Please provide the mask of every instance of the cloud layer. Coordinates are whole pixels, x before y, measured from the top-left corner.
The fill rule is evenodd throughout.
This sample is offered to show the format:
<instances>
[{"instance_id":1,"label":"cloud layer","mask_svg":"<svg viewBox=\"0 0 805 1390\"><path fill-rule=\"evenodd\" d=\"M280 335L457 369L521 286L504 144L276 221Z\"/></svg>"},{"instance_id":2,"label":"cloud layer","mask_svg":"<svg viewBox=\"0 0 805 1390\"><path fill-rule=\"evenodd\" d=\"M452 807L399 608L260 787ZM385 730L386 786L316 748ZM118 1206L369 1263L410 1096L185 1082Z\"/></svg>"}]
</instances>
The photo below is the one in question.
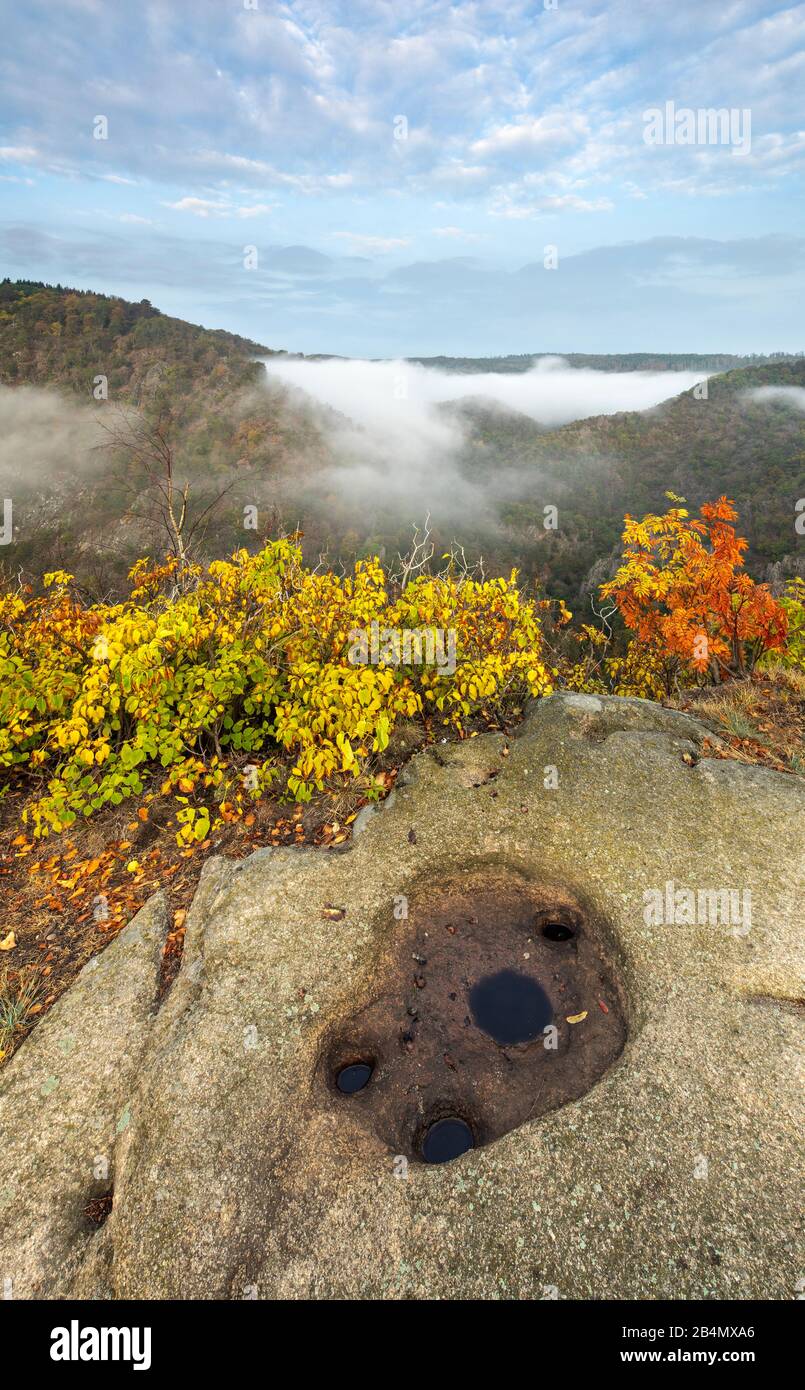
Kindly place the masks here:
<instances>
[{"instance_id":1,"label":"cloud layer","mask_svg":"<svg viewBox=\"0 0 805 1390\"><path fill-rule=\"evenodd\" d=\"M262 319L271 345L367 356L553 350L797 350L800 346L802 255L792 268L790 252L802 225L805 148L805 4L782 0L640 4L632 0L524 0L479 4L474 0L279 0L111 5L105 0L32 1L6 8L0 68L0 172L8 220L0 227L8 271L149 298L190 319L251 333ZM728 141L646 143L646 113L669 102L678 110L750 113L752 146L739 155ZM546 245L558 249L560 272L551 278L542 272ZM243 271L247 244L260 254L251 279Z\"/></svg>"},{"instance_id":2,"label":"cloud layer","mask_svg":"<svg viewBox=\"0 0 805 1390\"><path fill-rule=\"evenodd\" d=\"M422 522L429 512L439 526L480 524L494 531L498 502L533 491L540 481L531 462L504 469L492 453L485 473L467 467L466 448L469 432L454 406L461 401L480 403L488 409L516 411L542 426L554 427L578 418L630 409L643 410L692 386L703 375L677 372L611 373L574 369L557 358L540 359L529 372L511 375L488 373L458 375L408 362L331 361L309 362L270 358L265 361L269 383L278 380L293 392L302 391L322 407L321 422L334 462L317 476L317 493L362 510L378 508L412 522Z\"/></svg>"},{"instance_id":3,"label":"cloud layer","mask_svg":"<svg viewBox=\"0 0 805 1390\"><path fill-rule=\"evenodd\" d=\"M307 194L406 186L445 195L496 197L500 216L537 213L546 198L573 197L592 210L606 205L589 188L615 171L654 187L671 178L710 192L748 177L746 160L738 170L728 150L710 149L693 163L680 151L650 152L642 141L642 112L669 97L694 107L752 107L757 135L750 161L755 172L778 178L802 159L805 145L789 95L805 74L803 6L772 0L734 0L725 6L678 0L671 6L637 5L631 0L584 0L547 6L516 0L503 6L452 0L411 0L402 8L369 0L357 5L320 0L221 6L220 0L195 0L191 14L172 0L151 0L144 6L114 6L99 0L72 0L56 7L31 2L7 13L3 68L8 136L2 150L20 151L39 168L185 181L188 200L200 197L202 184ZM101 112L109 119L109 142L92 140L92 121ZM40 79L44 26L53 57L45 84Z\"/></svg>"},{"instance_id":4,"label":"cloud layer","mask_svg":"<svg viewBox=\"0 0 805 1390\"><path fill-rule=\"evenodd\" d=\"M805 286L805 237L773 236L722 241L713 238L665 237L596 248L575 256L559 256L557 269L546 269L542 257L504 268L477 254L390 264L382 256L328 255L306 244L280 245L257 239L257 266L245 270L242 242L215 237L202 243L140 227L134 245L125 245L120 233L103 228L69 237L20 223L0 232L0 254L14 274L151 300L164 311L213 327L237 331L274 349L356 356L490 356L510 353L625 352L796 352L805 349L802 308Z\"/></svg>"},{"instance_id":5,"label":"cloud layer","mask_svg":"<svg viewBox=\"0 0 805 1390\"><path fill-rule=\"evenodd\" d=\"M388 449L396 436L408 435L413 453L430 440L439 445L447 428L437 406L446 402L481 399L524 415L550 429L580 418L648 408L685 391L706 377L706 373L667 371L609 372L571 367L559 357L541 357L526 373L453 373L401 360L378 362L354 360L305 361L273 358L264 360L267 371L353 421Z\"/></svg>"}]
</instances>

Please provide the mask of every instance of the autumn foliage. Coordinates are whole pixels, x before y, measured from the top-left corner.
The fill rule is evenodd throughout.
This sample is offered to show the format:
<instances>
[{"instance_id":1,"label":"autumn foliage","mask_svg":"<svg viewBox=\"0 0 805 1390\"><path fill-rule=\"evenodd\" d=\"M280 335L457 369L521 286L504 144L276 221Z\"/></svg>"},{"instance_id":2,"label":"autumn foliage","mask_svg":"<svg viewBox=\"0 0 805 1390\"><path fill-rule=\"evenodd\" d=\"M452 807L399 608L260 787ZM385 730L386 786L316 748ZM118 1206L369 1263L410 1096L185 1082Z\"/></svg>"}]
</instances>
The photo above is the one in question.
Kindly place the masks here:
<instances>
[{"instance_id":1,"label":"autumn foliage","mask_svg":"<svg viewBox=\"0 0 805 1390\"><path fill-rule=\"evenodd\" d=\"M551 603L523 597L516 576L480 581L450 568L438 576L423 572L395 587L376 558L359 561L348 576L306 568L294 536L204 567L172 557L157 565L143 559L131 570L131 596L115 604L87 604L67 573L50 573L38 595L23 585L0 592L0 769L30 788L24 817L37 838L69 827L107 806L158 790L176 798L179 843L201 843L221 820L235 819L269 789L303 803L320 791L351 785L368 797L379 794L376 767L399 719L418 721L431 739L443 732L466 737L474 722L511 716L527 697L551 693L556 673L547 657L542 622ZM664 515L625 520L623 563L600 592L611 616L618 610L627 633L624 642L590 623L575 632L589 655L573 665L560 662L563 682L573 688L661 698L673 688L745 676L762 657L802 664L805 623L801 583L779 600L742 570L747 541L735 534L735 506L723 496L693 517L671 493L672 506ZM355 633L451 632L455 665L407 655L355 659ZM553 631L572 617L559 603Z\"/></svg>"},{"instance_id":2,"label":"autumn foliage","mask_svg":"<svg viewBox=\"0 0 805 1390\"><path fill-rule=\"evenodd\" d=\"M669 691L674 683L717 682L747 675L763 654L785 647L788 624L787 611L764 584L758 584L742 570L747 541L734 530L737 513L733 503L723 496L715 502L703 504L696 519L681 505L673 505L664 515L625 519L623 562L612 580L601 587L601 597L613 599L627 628L633 635L626 657L619 660L616 674L621 677L631 665L633 679L655 684ZM682 501L668 494L674 504Z\"/></svg>"},{"instance_id":3,"label":"autumn foliage","mask_svg":"<svg viewBox=\"0 0 805 1390\"><path fill-rule=\"evenodd\" d=\"M216 816L211 799L225 819L272 786L303 802L316 791L357 777L372 795L372 759L385 749L396 721L403 717L462 733L474 715L550 691L537 606L522 599L513 575L481 582L466 576L420 574L394 595L378 560L359 561L350 576L308 570L293 538L271 542L254 556L241 549L229 560L177 570L176 558L153 568L145 560L133 568L131 598L113 605L85 604L66 572L48 574L43 595L21 589L0 594L0 768L29 777L36 792L25 814L37 837L63 829L109 804L142 794L154 769L163 769L162 791L176 795L181 836L187 843L205 840ZM386 629L451 629L455 635L455 670L426 663L351 662L351 634L374 623Z\"/></svg>"}]
</instances>

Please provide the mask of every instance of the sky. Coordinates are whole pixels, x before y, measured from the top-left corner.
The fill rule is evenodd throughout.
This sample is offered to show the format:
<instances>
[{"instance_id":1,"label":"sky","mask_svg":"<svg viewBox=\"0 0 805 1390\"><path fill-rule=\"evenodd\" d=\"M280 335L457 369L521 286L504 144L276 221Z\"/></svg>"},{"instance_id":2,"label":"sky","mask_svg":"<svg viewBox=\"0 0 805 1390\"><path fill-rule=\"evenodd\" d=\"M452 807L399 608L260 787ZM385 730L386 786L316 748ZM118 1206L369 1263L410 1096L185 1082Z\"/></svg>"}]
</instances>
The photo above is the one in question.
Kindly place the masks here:
<instances>
[{"instance_id":1,"label":"sky","mask_svg":"<svg viewBox=\"0 0 805 1390\"><path fill-rule=\"evenodd\" d=\"M540 0L532 3L359 0L279 4L261 0L28 0L0 0L0 266L4 274L143 299L194 322L242 333L271 348L366 357L563 352L759 352L805 350L803 172L805 161L805 5L763 0ZM727 112L725 125L697 117L706 110Z\"/></svg>"}]
</instances>

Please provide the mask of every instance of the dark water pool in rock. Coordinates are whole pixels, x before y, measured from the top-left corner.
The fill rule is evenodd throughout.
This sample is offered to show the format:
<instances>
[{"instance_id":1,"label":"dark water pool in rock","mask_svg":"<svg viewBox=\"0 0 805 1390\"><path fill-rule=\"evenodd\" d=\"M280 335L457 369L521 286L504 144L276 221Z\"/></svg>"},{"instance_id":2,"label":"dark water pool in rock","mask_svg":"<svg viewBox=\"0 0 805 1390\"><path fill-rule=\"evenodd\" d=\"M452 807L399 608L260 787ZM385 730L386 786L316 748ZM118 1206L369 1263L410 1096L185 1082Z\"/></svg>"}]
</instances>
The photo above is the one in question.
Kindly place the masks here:
<instances>
[{"instance_id":1,"label":"dark water pool in rock","mask_svg":"<svg viewBox=\"0 0 805 1390\"><path fill-rule=\"evenodd\" d=\"M430 1164L438 1164L451 1161L475 1146L473 1132L463 1119L452 1117L446 1117L429 1126L424 1135L421 1148L423 1161Z\"/></svg>"},{"instance_id":2,"label":"dark water pool in rock","mask_svg":"<svg viewBox=\"0 0 805 1390\"><path fill-rule=\"evenodd\" d=\"M372 1074L372 1066L366 1063L353 1063L341 1068L338 1072L336 1079L336 1085L339 1091L348 1095L353 1094L363 1089L367 1086Z\"/></svg>"},{"instance_id":3,"label":"dark water pool in rock","mask_svg":"<svg viewBox=\"0 0 805 1390\"><path fill-rule=\"evenodd\" d=\"M356 1126L372 1133L390 1155L404 1155L417 1162L446 1162L456 1154L431 1158L451 1136L479 1148L520 1125L585 1094L621 1054L627 1034L623 996L607 946L606 924L593 918L568 890L534 883L507 869L465 872L439 886L408 890L408 919L382 924L388 945L385 968L373 981L371 994L324 1037L317 1080L321 1105L335 1108L338 1125Z\"/></svg>"},{"instance_id":4,"label":"dark water pool in rock","mask_svg":"<svg viewBox=\"0 0 805 1390\"><path fill-rule=\"evenodd\" d=\"M553 1020L553 1008L546 992L538 982L521 973L510 970L503 970L482 979L470 990L469 998L472 1015L477 1025L498 1043L512 1045L535 1040Z\"/></svg>"},{"instance_id":5,"label":"dark water pool in rock","mask_svg":"<svg viewBox=\"0 0 805 1390\"><path fill-rule=\"evenodd\" d=\"M542 925L541 932L544 938L552 942L559 943L563 943L572 939L575 934L573 928L566 923L558 921L549 921Z\"/></svg>"}]
</instances>

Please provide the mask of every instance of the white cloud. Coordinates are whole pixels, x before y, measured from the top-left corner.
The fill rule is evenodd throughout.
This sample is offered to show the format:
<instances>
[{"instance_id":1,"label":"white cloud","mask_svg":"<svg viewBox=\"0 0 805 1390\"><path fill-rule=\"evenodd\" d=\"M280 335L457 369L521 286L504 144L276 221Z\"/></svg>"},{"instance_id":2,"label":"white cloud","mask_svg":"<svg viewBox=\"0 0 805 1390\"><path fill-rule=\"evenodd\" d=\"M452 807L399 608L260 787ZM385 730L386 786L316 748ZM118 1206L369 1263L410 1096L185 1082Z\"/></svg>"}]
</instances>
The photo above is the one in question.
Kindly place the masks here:
<instances>
[{"instance_id":1,"label":"white cloud","mask_svg":"<svg viewBox=\"0 0 805 1390\"><path fill-rule=\"evenodd\" d=\"M34 160L38 157L38 152L35 148L28 146L0 146L0 159L5 159L11 161L25 163Z\"/></svg>"},{"instance_id":2,"label":"white cloud","mask_svg":"<svg viewBox=\"0 0 805 1390\"><path fill-rule=\"evenodd\" d=\"M273 210L273 205L263 203L250 206L240 206L224 199L205 199L192 196L187 196L177 201L164 203L168 207L179 212L189 212L201 218L221 218L236 217L242 219L267 214Z\"/></svg>"},{"instance_id":3,"label":"white cloud","mask_svg":"<svg viewBox=\"0 0 805 1390\"><path fill-rule=\"evenodd\" d=\"M528 195L502 188L494 197L488 210L491 216L512 219L524 219L543 214L552 214L564 211L587 213L611 211L614 205L611 199L604 197L592 200L582 198L574 193L547 195L520 202L519 198Z\"/></svg>"},{"instance_id":4,"label":"white cloud","mask_svg":"<svg viewBox=\"0 0 805 1390\"><path fill-rule=\"evenodd\" d=\"M433 234L443 238L475 242L481 240L481 234L468 232L457 226L446 226L433 228Z\"/></svg>"},{"instance_id":5,"label":"white cloud","mask_svg":"<svg viewBox=\"0 0 805 1390\"><path fill-rule=\"evenodd\" d=\"M406 247L411 244L410 238L386 237L342 231L331 234L336 238L349 241L352 250L378 254L386 254L392 251Z\"/></svg>"},{"instance_id":6,"label":"white cloud","mask_svg":"<svg viewBox=\"0 0 805 1390\"><path fill-rule=\"evenodd\" d=\"M536 154L562 150L581 139L588 131L587 121L583 116L575 114L523 118L515 123L502 125L471 145L471 153L480 159L521 158L530 159Z\"/></svg>"},{"instance_id":7,"label":"white cloud","mask_svg":"<svg viewBox=\"0 0 805 1390\"><path fill-rule=\"evenodd\" d=\"M443 186L467 197L487 195L503 171L591 172L605 179L625 177L650 194L660 177L696 177L699 151L679 150L652 162L642 141L639 112L668 93L693 106L751 105L758 160L752 176L777 178L798 158L796 94L805 60L801 52L803 5L780 0L733 0L721 6L678 0L671 6L634 5L634 0L589 0L542 13L523 3L480 5L471 0L415 0L406 8L373 2L337 16L318 0L298 0L228 16L211 0L195 5L189 29L178 25L172 0L150 0L143 17L130 6L99 6L105 23L88 49L75 1L49 11L50 37L61 61L41 74L41 20L37 7L13 6L7 28L5 158L39 159L48 169L116 180L150 177L174 186L221 187L234 170L261 192L273 184L311 197L336 194L346 188L424 192ZM76 139L76 98L79 88L110 110L115 149ZM704 181L733 188L748 171L722 151ZM392 121L399 111L409 119L409 140L393 142ZM582 199L596 209L602 192L596 188ZM121 174L103 172L109 154Z\"/></svg>"},{"instance_id":8,"label":"white cloud","mask_svg":"<svg viewBox=\"0 0 805 1390\"><path fill-rule=\"evenodd\" d=\"M231 215L229 205L218 201L187 196L175 202L168 202L164 205L176 211L188 212L203 218Z\"/></svg>"}]
</instances>

